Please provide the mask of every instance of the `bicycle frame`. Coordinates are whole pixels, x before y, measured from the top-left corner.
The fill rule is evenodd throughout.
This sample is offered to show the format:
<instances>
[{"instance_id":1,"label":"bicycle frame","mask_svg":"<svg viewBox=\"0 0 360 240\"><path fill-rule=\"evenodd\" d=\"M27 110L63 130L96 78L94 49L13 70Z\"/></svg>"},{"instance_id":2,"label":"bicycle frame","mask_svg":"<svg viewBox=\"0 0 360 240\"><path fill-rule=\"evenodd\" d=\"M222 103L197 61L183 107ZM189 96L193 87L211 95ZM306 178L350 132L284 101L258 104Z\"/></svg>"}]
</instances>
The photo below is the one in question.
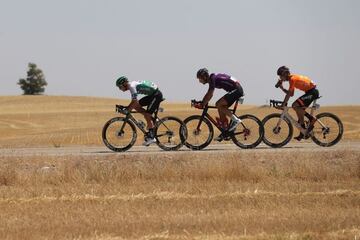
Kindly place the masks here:
<instances>
[{"instance_id":1,"label":"bicycle frame","mask_svg":"<svg viewBox=\"0 0 360 240\"><path fill-rule=\"evenodd\" d=\"M293 108L291 107L289 107L285 106L284 108L283 106L283 111L279 120L279 121L276 126L276 129L280 127L281 121L285 118L287 118L302 134L306 135L307 131L307 129L303 128L298 122L298 121L293 118L289 113L289 109ZM315 111L316 110L320 108L320 105L316 103L317 101L317 99L316 98L313 102L312 107L311 105L310 110L311 108L310 115L314 116L313 115ZM281 103L282 105L282 102L278 101L271 100L270 103L271 104L275 107L276 107ZM322 127L327 127L319 120L317 120Z\"/></svg>"},{"instance_id":2,"label":"bicycle frame","mask_svg":"<svg viewBox=\"0 0 360 240\"><path fill-rule=\"evenodd\" d=\"M219 126L217 122L208 112L209 109L217 109L217 107L216 106L212 106L206 105L203 110L201 117L201 118L196 129L199 130L204 118L207 118L221 133L225 135L229 133L228 130L224 129ZM235 114L239 103L242 104L244 99L242 98L240 98L240 99L236 101L232 110L230 111L234 114ZM234 133L234 135L237 135L245 133L243 132L237 132L239 133ZM245 130L246 128L242 121L241 123L243 126Z\"/></svg>"},{"instance_id":3,"label":"bicycle frame","mask_svg":"<svg viewBox=\"0 0 360 240\"><path fill-rule=\"evenodd\" d=\"M125 126L126 121L128 120L134 123L141 131L145 136L147 133L147 132L141 121L138 121L132 114L132 113L135 114L140 113L136 111L130 111L129 113L128 111L125 117L125 121L120 130L120 132L122 132ZM158 112L162 112L165 110L162 108L158 108L153 114L152 120L155 125L157 121L158 122L162 120L158 117ZM164 124L163 123L164 127L170 131L170 129ZM161 137L167 134L163 134L161 135L157 135L157 137ZM122 113L124 112L119 111Z\"/></svg>"}]
</instances>

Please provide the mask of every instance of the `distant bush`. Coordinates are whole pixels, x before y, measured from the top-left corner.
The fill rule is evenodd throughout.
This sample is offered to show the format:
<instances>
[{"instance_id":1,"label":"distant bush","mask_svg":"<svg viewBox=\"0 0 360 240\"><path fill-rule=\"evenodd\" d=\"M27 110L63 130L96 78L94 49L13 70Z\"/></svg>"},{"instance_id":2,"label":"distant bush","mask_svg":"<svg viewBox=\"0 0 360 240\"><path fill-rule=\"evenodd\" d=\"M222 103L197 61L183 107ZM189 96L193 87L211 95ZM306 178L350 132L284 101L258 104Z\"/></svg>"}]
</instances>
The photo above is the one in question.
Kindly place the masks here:
<instances>
[{"instance_id":1,"label":"distant bush","mask_svg":"<svg viewBox=\"0 0 360 240\"><path fill-rule=\"evenodd\" d=\"M21 89L24 91L24 95L33 95L42 94L45 90L45 86L47 86L47 81L46 83L45 77L41 69L37 68L37 65L33 63L29 63L28 65L27 78L25 79L20 79L18 83L16 84L20 85Z\"/></svg>"}]
</instances>

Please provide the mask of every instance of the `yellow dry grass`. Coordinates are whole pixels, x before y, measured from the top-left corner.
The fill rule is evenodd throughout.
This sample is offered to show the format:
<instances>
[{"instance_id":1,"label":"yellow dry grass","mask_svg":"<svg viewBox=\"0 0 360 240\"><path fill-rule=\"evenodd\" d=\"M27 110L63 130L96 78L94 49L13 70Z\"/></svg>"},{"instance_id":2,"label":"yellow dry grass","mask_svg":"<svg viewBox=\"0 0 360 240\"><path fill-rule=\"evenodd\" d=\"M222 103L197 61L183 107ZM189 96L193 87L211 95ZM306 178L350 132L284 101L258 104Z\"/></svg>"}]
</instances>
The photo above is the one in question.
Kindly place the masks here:
<instances>
[{"instance_id":1,"label":"yellow dry grass","mask_svg":"<svg viewBox=\"0 0 360 240\"><path fill-rule=\"evenodd\" d=\"M316 149L312 150L270 150L226 152L191 152L135 154L104 154L76 156L72 155L50 156L44 155L0 156L0 239L208 239L360 239L360 149L337 148L327 151ZM110 118L117 115L113 110L116 103L127 103L113 99L74 97L20 96L16 97L0 97L0 148L16 148L46 146L57 147L76 145L101 145L101 130L104 123ZM343 121L345 128L344 139L358 141L360 137L359 120L360 106L343 106L339 107L326 107L321 110L336 113ZM185 104L163 104L167 111L161 115L174 115L183 119L191 114L200 113ZM261 118L274 110L265 107L241 106L238 113L252 113Z\"/></svg>"},{"instance_id":2,"label":"yellow dry grass","mask_svg":"<svg viewBox=\"0 0 360 240\"><path fill-rule=\"evenodd\" d=\"M118 116L114 111L115 104L127 104L128 101L114 99L83 97L37 96L13 96L9 97L0 97L0 147L14 148L15 147L32 147L36 146L59 147L73 145L102 145L101 132L103 126L107 120L114 116ZM340 107L324 107L320 111L329 111L335 113L342 119L345 129L344 140L360 140L360 106L342 106ZM190 108L190 104L172 104L166 103L162 105L166 110L160 116L173 115L183 119L193 114L200 114L199 110ZM246 106L240 106L237 112L239 114L251 113L262 119L265 115L277 111L266 107ZM214 115L217 111L212 111Z\"/></svg>"},{"instance_id":3,"label":"yellow dry grass","mask_svg":"<svg viewBox=\"0 0 360 240\"><path fill-rule=\"evenodd\" d=\"M360 171L359 150L343 150L312 152L308 151L284 152L279 151L257 152L242 151L231 153L203 153L185 152L177 154L108 154L93 156L65 156L55 157L43 156L3 157L0 161L0 239L258 239L360 239Z\"/></svg>"}]
</instances>

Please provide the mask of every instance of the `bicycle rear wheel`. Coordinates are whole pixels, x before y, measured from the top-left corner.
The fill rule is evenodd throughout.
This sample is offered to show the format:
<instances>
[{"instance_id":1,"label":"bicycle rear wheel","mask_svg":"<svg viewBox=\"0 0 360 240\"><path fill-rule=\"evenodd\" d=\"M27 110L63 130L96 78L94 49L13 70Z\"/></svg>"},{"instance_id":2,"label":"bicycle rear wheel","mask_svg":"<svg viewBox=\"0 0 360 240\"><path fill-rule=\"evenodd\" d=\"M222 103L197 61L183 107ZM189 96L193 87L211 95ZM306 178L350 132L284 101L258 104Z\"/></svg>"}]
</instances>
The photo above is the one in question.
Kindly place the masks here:
<instances>
[{"instance_id":1,"label":"bicycle rear wheel","mask_svg":"<svg viewBox=\"0 0 360 240\"><path fill-rule=\"evenodd\" d=\"M314 127L311 133L310 132L312 140L317 144L317 145L325 147L329 147L334 145L340 141L342 137L343 133L343 125L340 119L335 115L331 113L321 113L316 116L317 120L314 125Z\"/></svg>"},{"instance_id":2,"label":"bicycle rear wheel","mask_svg":"<svg viewBox=\"0 0 360 240\"><path fill-rule=\"evenodd\" d=\"M183 122L179 119L178 118L169 116L161 119L156 123L155 136L155 137L157 141L157 145L162 149L166 151L172 151L180 149L183 146L184 142L184 126Z\"/></svg>"},{"instance_id":3,"label":"bicycle rear wheel","mask_svg":"<svg viewBox=\"0 0 360 240\"><path fill-rule=\"evenodd\" d=\"M126 119L121 117L116 117L109 120L104 126L102 131L102 135L103 141L106 146L113 151L118 152L123 152L129 149L134 145L136 141L137 135L136 129L133 123L128 120L124 120Z\"/></svg>"},{"instance_id":4,"label":"bicycle rear wheel","mask_svg":"<svg viewBox=\"0 0 360 240\"><path fill-rule=\"evenodd\" d=\"M231 136L233 142L238 146L245 149L254 148L260 144L263 138L264 132L263 126L261 121L256 117L252 115L242 115L244 116L239 116L239 118L242 122L238 125Z\"/></svg>"},{"instance_id":5,"label":"bicycle rear wheel","mask_svg":"<svg viewBox=\"0 0 360 240\"><path fill-rule=\"evenodd\" d=\"M277 113L273 113L265 117L262 121L263 126L264 130L263 142L267 145L274 148L278 148L283 146L285 145L290 141L293 134L293 127L289 119L285 118L281 120L281 114Z\"/></svg>"},{"instance_id":6,"label":"bicycle rear wheel","mask_svg":"<svg viewBox=\"0 0 360 240\"><path fill-rule=\"evenodd\" d=\"M189 117L184 120L184 124L186 129L187 134L185 144L186 147L193 150L200 150L208 146L211 142L213 138L214 132L212 125L209 120L198 115L194 115ZM198 127L201 119L203 121L202 122L199 128Z\"/></svg>"}]
</instances>

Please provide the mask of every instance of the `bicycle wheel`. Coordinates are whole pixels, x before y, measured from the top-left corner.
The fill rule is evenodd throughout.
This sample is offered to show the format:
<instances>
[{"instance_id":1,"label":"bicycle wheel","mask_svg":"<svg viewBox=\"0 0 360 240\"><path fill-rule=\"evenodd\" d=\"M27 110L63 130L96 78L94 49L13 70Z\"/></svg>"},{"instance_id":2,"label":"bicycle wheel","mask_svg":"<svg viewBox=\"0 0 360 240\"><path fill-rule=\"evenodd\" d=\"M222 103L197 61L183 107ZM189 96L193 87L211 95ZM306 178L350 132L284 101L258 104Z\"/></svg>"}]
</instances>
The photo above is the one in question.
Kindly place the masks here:
<instances>
[{"instance_id":1,"label":"bicycle wheel","mask_svg":"<svg viewBox=\"0 0 360 240\"><path fill-rule=\"evenodd\" d=\"M213 127L209 120L205 118L202 119L202 122L199 128L198 127L200 121L202 117L198 115L194 115L189 117L184 120L184 124L186 129L187 135L185 143L185 146L193 150L200 150L204 148L209 145L213 137L214 132Z\"/></svg>"},{"instance_id":2,"label":"bicycle wheel","mask_svg":"<svg viewBox=\"0 0 360 240\"><path fill-rule=\"evenodd\" d=\"M318 145L325 147L329 147L334 145L340 141L342 137L343 133L343 125L340 119L335 115L331 113L321 113L316 116L317 120L315 123L313 130L310 134L313 141Z\"/></svg>"},{"instance_id":3,"label":"bicycle wheel","mask_svg":"<svg viewBox=\"0 0 360 240\"><path fill-rule=\"evenodd\" d=\"M157 145L162 149L168 151L172 151L180 149L184 143L183 133L184 127L183 122L179 119L178 118L169 116L161 119L156 123L155 130L155 137L157 141Z\"/></svg>"},{"instance_id":4,"label":"bicycle wheel","mask_svg":"<svg viewBox=\"0 0 360 240\"><path fill-rule=\"evenodd\" d=\"M252 115L242 115L244 116L239 116L239 118L242 122L238 125L234 131L234 134L231 135L232 141L238 146L245 149L254 148L260 144L263 138L264 132L263 126L261 121L256 117Z\"/></svg>"},{"instance_id":5,"label":"bicycle wheel","mask_svg":"<svg viewBox=\"0 0 360 240\"><path fill-rule=\"evenodd\" d=\"M105 124L103 128L102 135L103 141L106 146L113 151L117 152L121 152L125 151L129 149L134 145L136 141L137 135L136 129L133 123L128 120L125 120L125 118L120 117L116 117L111 119Z\"/></svg>"},{"instance_id":6,"label":"bicycle wheel","mask_svg":"<svg viewBox=\"0 0 360 240\"><path fill-rule=\"evenodd\" d=\"M281 120L281 114L277 113L273 113L265 117L262 121L264 132L263 142L267 145L274 148L278 148L283 146L287 144L291 139L293 132L293 127L289 119L285 118Z\"/></svg>"}]
</instances>

